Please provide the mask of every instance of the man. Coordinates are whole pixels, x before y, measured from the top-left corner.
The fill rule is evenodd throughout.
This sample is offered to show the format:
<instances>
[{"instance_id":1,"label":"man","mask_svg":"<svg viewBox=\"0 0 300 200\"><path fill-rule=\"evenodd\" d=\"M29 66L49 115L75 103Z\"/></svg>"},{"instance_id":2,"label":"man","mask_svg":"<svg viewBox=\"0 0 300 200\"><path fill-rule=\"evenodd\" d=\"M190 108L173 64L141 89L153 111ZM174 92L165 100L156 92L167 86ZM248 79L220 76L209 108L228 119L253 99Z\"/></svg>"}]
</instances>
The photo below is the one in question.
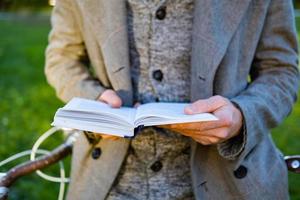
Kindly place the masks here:
<instances>
[{"instance_id":1,"label":"man","mask_svg":"<svg viewBox=\"0 0 300 200\"><path fill-rule=\"evenodd\" d=\"M210 111L220 119L214 122L182 124L159 127L151 127L141 131L134 139L114 139L89 133L83 133L76 143L73 151L71 181L67 199L288 199L287 180L287 170L281 153L276 149L269 134L269 129L279 124L290 112L298 91L297 45L292 4L292 0L234 0L230 1L196 0L171 1L163 0L129 0L125 1L113 0L62 0L57 2L52 17L52 27L46 57L46 73L49 83L54 86L59 97L66 102L76 96L104 101L113 107L132 106L137 102L142 103L157 101L180 102L192 102L185 110L186 115Z\"/></svg>"}]
</instances>

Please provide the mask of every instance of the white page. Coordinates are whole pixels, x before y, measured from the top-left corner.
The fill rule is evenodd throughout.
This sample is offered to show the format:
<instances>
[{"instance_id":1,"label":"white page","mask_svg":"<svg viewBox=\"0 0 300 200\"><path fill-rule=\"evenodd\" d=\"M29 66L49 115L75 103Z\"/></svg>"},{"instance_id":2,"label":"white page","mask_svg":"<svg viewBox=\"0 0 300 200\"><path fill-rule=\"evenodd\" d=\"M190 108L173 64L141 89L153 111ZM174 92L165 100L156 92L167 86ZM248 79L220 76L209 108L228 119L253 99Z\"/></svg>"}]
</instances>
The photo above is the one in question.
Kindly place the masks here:
<instances>
[{"instance_id":1,"label":"white page","mask_svg":"<svg viewBox=\"0 0 300 200\"><path fill-rule=\"evenodd\" d=\"M58 117L57 117L51 125L54 126L64 128L69 128L81 130L86 131L91 131L91 132L104 134L113 135L121 137L127 136L129 137L133 136L134 130L133 132L133 128L129 129L124 128L126 127L121 127L115 126L114 128L110 128L107 124L96 123L84 121L77 120L71 119L66 119Z\"/></svg>"},{"instance_id":2,"label":"white page","mask_svg":"<svg viewBox=\"0 0 300 200\"><path fill-rule=\"evenodd\" d=\"M217 118L213 115L209 113L204 113L192 115L188 115L184 114L184 108L189 104L183 103L147 103L149 104L144 104L138 107L135 122L135 126L144 125L146 126L157 125L167 124L180 123L207 121L217 120Z\"/></svg>"},{"instance_id":3,"label":"white page","mask_svg":"<svg viewBox=\"0 0 300 200\"><path fill-rule=\"evenodd\" d=\"M174 117L178 118L179 117L183 117L185 116L184 111L185 106L189 105L186 103L146 103L148 104L144 104L138 107L136 115L136 119L145 117L149 116L153 116L170 117L170 118Z\"/></svg>"},{"instance_id":4,"label":"white page","mask_svg":"<svg viewBox=\"0 0 300 200\"><path fill-rule=\"evenodd\" d=\"M104 103L97 101L90 100L79 98L73 98L67 105L63 107L63 110L76 111L80 111L85 112L106 114L112 116L114 116L129 123L133 125L134 123L135 116L136 112L135 108L124 107L118 108L112 108L108 105Z\"/></svg>"},{"instance_id":5,"label":"white page","mask_svg":"<svg viewBox=\"0 0 300 200\"><path fill-rule=\"evenodd\" d=\"M121 120L116 120L116 117L114 116L109 115L105 114L98 114L86 112L76 111L63 110L59 110L56 115L56 119L58 117L74 119L85 121L91 121L104 123L104 122L108 123L112 125L117 125L122 126L131 127L133 126L129 123L125 121Z\"/></svg>"}]
</instances>

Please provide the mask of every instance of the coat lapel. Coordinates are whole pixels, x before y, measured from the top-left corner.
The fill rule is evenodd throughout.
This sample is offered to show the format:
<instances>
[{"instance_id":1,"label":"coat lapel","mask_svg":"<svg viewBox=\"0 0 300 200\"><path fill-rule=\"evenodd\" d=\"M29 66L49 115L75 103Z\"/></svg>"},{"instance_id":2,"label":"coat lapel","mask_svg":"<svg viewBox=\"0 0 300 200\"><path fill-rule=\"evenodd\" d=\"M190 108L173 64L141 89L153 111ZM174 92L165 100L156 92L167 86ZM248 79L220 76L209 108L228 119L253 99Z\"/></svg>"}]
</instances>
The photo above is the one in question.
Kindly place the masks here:
<instances>
[{"instance_id":1,"label":"coat lapel","mask_svg":"<svg viewBox=\"0 0 300 200\"><path fill-rule=\"evenodd\" d=\"M207 98L213 95L213 84L215 73L223 58L226 52L226 50L246 11L251 1L252 0L226 0L222 1L216 0L195 0L195 4L193 28L193 40L191 70L191 100L194 101L198 99Z\"/></svg>"},{"instance_id":2,"label":"coat lapel","mask_svg":"<svg viewBox=\"0 0 300 200\"><path fill-rule=\"evenodd\" d=\"M94 33L102 51L104 63L106 67L108 76L111 81L111 84L114 90L118 92L122 99L124 104L128 106L132 104L132 88L130 76L129 57L127 23L126 5L124 0L78 0L78 4L83 13L86 14L85 20Z\"/></svg>"},{"instance_id":3,"label":"coat lapel","mask_svg":"<svg viewBox=\"0 0 300 200\"><path fill-rule=\"evenodd\" d=\"M239 25L249 5L252 0L226 0L222 1L216 0L195 0L194 18L193 27L193 41L191 61L191 100L193 101L202 98L206 98L213 95L213 84L215 73L225 54L230 41ZM126 0L83 0L78 2L81 8L86 15L86 20L95 34L99 44L102 50L104 62L106 66L109 78L114 89L118 91L126 105L132 104L132 87L130 79L128 39L126 15Z\"/></svg>"}]
</instances>

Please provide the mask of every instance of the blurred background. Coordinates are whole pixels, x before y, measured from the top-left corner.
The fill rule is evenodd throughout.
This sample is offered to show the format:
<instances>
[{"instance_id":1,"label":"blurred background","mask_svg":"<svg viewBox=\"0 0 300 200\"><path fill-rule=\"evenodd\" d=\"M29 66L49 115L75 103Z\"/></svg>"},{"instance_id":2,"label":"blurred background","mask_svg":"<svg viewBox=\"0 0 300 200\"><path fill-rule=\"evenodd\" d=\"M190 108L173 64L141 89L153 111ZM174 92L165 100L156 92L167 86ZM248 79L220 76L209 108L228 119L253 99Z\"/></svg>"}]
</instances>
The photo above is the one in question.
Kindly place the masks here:
<instances>
[{"instance_id":1,"label":"blurred background","mask_svg":"<svg viewBox=\"0 0 300 200\"><path fill-rule=\"evenodd\" d=\"M64 104L56 98L54 91L46 82L43 70L44 64L44 53L47 42L47 38L50 28L50 24L49 20L52 7L55 3L55 0L0 0L0 161L14 154L31 148L34 143L41 134L49 129L56 110ZM35 174L31 175L21 179L11 188L10 199L23 200L47 199L48 200L57 199L59 188L58 184L48 182L40 178ZM298 100L292 113L280 126L272 131L272 135L278 147L286 155L300 154L300 144L299 140L300 134L300 101ZM289 174L289 179L291 199L300 199L300 175L293 174ZM63 134L58 134L48 139L41 147L45 149L52 149L63 142ZM299 31L298 34L300 37L300 0L294 0L295 10L296 24ZM0 168L0 173L5 172L10 168L19 163L28 159L27 157ZM52 175L59 175L59 169L57 165L44 171ZM69 172L69 167L70 158L64 161L67 167L67 172Z\"/></svg>"}]
</instances>

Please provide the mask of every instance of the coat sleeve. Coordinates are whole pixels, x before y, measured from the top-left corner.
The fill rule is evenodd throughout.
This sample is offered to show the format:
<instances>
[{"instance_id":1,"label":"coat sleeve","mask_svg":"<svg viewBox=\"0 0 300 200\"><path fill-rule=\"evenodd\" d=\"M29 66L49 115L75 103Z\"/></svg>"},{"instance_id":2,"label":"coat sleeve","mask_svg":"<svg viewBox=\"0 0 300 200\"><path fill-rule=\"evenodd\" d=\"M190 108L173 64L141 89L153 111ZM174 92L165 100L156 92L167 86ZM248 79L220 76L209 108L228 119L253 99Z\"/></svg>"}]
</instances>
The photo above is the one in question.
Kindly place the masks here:
<instances>
[{"instance_id":1,"label":"coat sleeve","mask_svg":"<svg viewBox=\"0 0 300 200\"><path fill-rule=\"evenodd\" d=\"M72 1L68 0L59 0L53 10L51 19L52 29L49 35L49 44L46 50L46 56L45 71L46 77L50 85L52 85L55 89L58 97L65 102L69 101L74 96L92 99L96 99L104 90L99 81L92 76L88 68L84 63L87 58L86 52L83 39L75 17L72 5Z\"/></svg>"},{"instance_id":2,"label":"coat sleeve","mask_svg":"<svg viewBox=\"0 0 300 200\"><path fill-rule=\"evenodd\" d=\"M272 0L269 8L267 17L265 21L264 27L255 55L250 74L251 81L247 89L230 100L239 107L242 112L244 119L244 129L242 134L218 146L219 152L223 157L230 159L242 158L248 154L254 147L257 144L270 132L268 130L280 124L283 120L291 111L297 97L299 78L297 44L297 34L295 26L295 17L293 14L293 6L291 0Z\"/></svg>"}]
</instances>

